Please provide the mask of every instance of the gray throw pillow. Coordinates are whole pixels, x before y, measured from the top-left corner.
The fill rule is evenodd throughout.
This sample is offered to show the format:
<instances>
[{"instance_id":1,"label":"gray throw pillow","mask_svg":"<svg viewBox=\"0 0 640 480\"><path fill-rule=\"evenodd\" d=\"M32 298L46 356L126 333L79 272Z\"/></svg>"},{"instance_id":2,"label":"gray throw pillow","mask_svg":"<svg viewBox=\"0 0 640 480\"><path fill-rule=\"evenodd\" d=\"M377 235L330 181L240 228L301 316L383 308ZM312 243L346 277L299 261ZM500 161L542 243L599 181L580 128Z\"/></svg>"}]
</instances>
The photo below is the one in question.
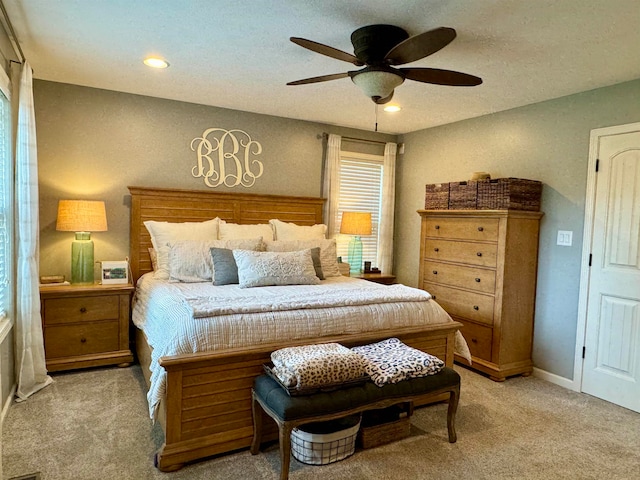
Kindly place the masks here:
<instances>
[{"instance_id":1,"label":"gray throw pillow","mask_svg":"<svg viewBox=\"0 0 640 480\"><path fill-rule=\"evenodd\" d=\"M214 266L214 270L213 285L218 286L232 284L238 284L239 282L237 265L231 249L212 247L210 252Z\"/></svg>"},{"instance_id":2,"label":"gray throw pillow","mask_svg":"<svg viewBox=\"0 0 640 480\"><path fill-rule=\"evenodd\" d=\"M310 248L314 268L317 276L321 281L325 279L322 268L320 254L320 247Z\"/></svg>"}]
</instances>

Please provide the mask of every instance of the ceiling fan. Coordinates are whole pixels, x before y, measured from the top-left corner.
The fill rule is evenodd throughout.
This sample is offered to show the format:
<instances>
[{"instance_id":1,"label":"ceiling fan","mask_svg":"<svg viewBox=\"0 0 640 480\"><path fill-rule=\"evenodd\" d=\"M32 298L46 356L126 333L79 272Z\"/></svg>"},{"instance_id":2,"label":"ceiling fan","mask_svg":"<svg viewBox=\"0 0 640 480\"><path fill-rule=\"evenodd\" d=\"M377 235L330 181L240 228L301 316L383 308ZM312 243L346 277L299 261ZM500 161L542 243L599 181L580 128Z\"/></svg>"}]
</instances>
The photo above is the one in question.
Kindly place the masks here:
<instances>
[{"instance_id":1,"label":"ceiling fan","mask_svg":"<svg viewBox=\"0 0 640 480\"><path fill-rule=\"evenodd\" d=\"M300 85L334 80L349 77L377 104L384 104L391 100L395 89L407 79L425 83L453 86L475 86L482 83L482 78L455 71L430 68L394 68L393 66L406 64L421 59L438 51L455 39L457 33L453 28L441 27L410 37L404 29L392 25L378 24L359 28L350 35L354 50L354 55L317 42L297 37L289 38L294 43L315 52L365 68L358 70L309 78L287 83L287 85Z\"/></svg>"}]
</instances>

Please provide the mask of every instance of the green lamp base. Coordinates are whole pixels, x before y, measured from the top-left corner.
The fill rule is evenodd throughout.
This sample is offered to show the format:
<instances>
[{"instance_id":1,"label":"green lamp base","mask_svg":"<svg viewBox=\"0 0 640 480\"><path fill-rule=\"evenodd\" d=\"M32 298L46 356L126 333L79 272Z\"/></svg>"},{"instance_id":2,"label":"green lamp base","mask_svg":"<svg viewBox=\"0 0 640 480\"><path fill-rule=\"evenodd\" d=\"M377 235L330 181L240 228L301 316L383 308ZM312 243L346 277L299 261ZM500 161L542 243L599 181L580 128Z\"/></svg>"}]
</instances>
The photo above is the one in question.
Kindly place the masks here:
<instances>
[{"instance_id":1,"label":"green lamp base","mask_svg":"<svg viewBox=\"0 0 640 480\"><path fill-rule=\"evenodd\" d=\"M94 284L94 244L90 237L90 232L75 232L75 239L72 243L71 276L71 284Z\"/></svg>"},{"instance_id":2,"label":"green lamp base","mask_svg":"<svg viewBox=\"0 0 640 480\"><path fill-rule=\"evenodd\" d=\"M350 240L348 247L348 262L350 266L350 275L359 275L362 271L363 258L362 254L363 246L360 236L356 235Z\"/></svg>"}]
</instances>

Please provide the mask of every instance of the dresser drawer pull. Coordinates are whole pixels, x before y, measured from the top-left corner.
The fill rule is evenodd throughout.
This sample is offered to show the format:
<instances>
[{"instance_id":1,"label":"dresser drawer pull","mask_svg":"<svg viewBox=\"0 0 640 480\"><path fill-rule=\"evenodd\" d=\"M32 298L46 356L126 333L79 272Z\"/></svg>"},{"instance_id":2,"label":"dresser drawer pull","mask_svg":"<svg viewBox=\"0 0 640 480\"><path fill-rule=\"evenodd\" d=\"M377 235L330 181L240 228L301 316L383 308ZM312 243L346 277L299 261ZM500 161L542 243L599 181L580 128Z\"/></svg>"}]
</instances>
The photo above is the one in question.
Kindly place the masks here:
<instances>
[{"instance_id":1,"label":"dresser drawer pull","mask_svg":"<svg viewBox=\"0 0 640 480\"><path fill-rule=\"evenodd\" d=\"M439 251L439 248L436 247L435 249L434 247L434 251L437 252Z\"/></svg>"},{"instance_id":2,"label":"dresser drawer pull","mask_svg":"<svg viewBox=\"0 0 640 480\"><path fill-rule=\"evenodd\" d=\"M86 313L87 311L86 307L81 307L80 310L81 313Z\"/></svg>"},{"instance_id":3,"label":"dresser drawer pull","mask_svg":"<svg viewBox=\"0 0 640 480\"><path fill-rule=\"evenodd\" d=\"M432 295L432 299L435 300L436 300L436 295Z\"/></svg>"},{"instance_id":4,"label":"dresser drawer pull","mask_svg":"<svg viewBox=\"0 0 640 480\"><path fill-rule=\"evenodd\" d=\"M435 276L436 274L437 276L438 272L437 270L433 270L432 272Z\"/></svg>"},{"instance_id":5,"label":"dresser drawer pull","mask_svg":"<svg viewBox=\"0 0 640 480\"><path fill-rule=\"evenodd\" d=\"M480 257L482 257L482 252L477 252L477 256Z\"/></svg>"},{"instance_id":6,"label":"dresser drawer pull","mask_svg":"<svg viewBox=\"0 0 640 480\"><path fill-rule=\"evenodd\" d=\"M479 341L475 338L472 338L471 341L472 343L477 344L478 342Z\"/></svg>"},{"instance_id":7,"label":"dresser drawer pull","mask_svg":"<svg viewBox=\"0 0 640 480\"><path fill-rule=\"evenodd\" d=\"M86 338L83 337L80 339L81 343L86 343Z\"/></svg>"},{"instance_id":8,"label":"dresser drawer pull","mask_svg":"<svg viewBox=\"0 0 640 480\"><path fill-rule=\"evenodd\" d=\"M473 309L477 311L479 310L479 306L475 305L474 304Z\"/></svg>"},{"instance_id":9,"label":"dresser drawer pull","mask_svg":"<svg viewBox=\"0 0 640 480\"><path fill-rule=\"evenodd\" d=\"M438 229L439 231L440 227L439 225L435 225L435 227L434 227L437 231Z\"/></svg>"},{"instance_id":10,"label":"dresser drawer pull","mask_svg":"<svg viewBox=\"0 0 640 480\"><path fill-rule=\"evenodd\" d=\"M479 283L481 280L480 278L475 278L475 281Z\"/></svg>"},{"instance_id":11,"label":"dresser drawer pull","mask_svg":"<svg viewBox=\"0 0 640 480\"><path fill-rule=\"evenodd\" d=\"M481 225L479 228L478 226L478 231L482 232L484 229Z\"/></svg>"}]
</instances>

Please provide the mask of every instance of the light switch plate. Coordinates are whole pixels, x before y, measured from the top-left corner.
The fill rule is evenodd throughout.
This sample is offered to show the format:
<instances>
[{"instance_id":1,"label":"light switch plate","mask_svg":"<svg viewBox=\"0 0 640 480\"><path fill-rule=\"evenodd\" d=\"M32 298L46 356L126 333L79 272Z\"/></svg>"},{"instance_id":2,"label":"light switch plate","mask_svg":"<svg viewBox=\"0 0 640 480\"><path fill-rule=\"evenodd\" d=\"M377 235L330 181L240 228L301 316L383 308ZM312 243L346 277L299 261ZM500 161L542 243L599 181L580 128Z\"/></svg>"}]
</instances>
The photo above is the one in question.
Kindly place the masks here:
<instances>
[{"instance_id":1,"label":"light switch plate","mask_svg":"<svg viewBox=\"0 0 640 480\"><path fill-rule=\"evenodd\" d=\"M572 246L572 236L573 232L571 231L565 231L559 230L557 236L557 245L562 246Z\"/></svg>"}]
</instances>

